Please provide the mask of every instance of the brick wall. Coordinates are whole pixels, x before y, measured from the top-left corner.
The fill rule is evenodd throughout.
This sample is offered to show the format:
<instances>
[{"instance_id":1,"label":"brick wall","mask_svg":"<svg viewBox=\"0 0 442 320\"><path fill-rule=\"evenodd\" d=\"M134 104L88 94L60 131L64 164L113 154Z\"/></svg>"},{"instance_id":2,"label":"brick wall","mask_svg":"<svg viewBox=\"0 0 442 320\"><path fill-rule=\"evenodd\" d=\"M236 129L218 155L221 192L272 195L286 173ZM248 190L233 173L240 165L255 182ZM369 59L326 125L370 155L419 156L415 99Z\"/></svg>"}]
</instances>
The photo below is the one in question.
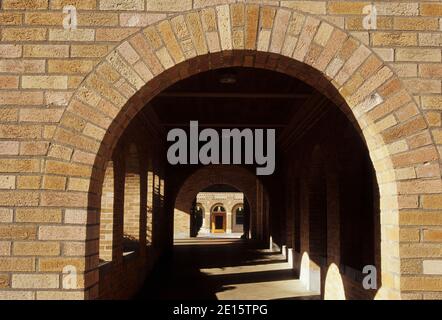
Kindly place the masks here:
<instances>
[{"instance_id":1,"label":"brick wall","mask_svg":"<svg viewBox=\"0 0 442 320\"><path fill-rule=\"evenodd\" d=\"M140 161L137 150L135 145L130 145L128 149L125 152L126 155L125 164L126 173L125 178L125 193L124 197L125 201L124 212L124 225L125 251L132 251L138 247L140 239L140 206L141 188L142 188L140 176L141 175L140 168Z\"/></svg>"},{"instance_id":2,"label":"brick wall","mask_svg":"<svg viewBox=\"0 0 442 320\"><path fill-rule=\"evenodd\" d=\"M109 161L106 168L103 184L101 203L100 221L99 258L104 261L112 261L113 235L113 223L114 201L114 176L113 167L114 165L112 161Z\"/></svg>"},{"instance_id":3,"label":"brick wall","mask_svg":"<svg viewBox=\"0 0 442 320\"><path fill-rule=\"evenodd\" d=\"M338 103L346 112L354 115L368 146L380 188L383 282L387 292L384 297L425 298L439 298L442 286L440 245L442 183L440 178L442 77L441 38L442 4L435 1L374 1L379 15L377 30L364 30L361 22L364 18L363 8L369 2L351 1L246 1L247 6L232 0L207 1L104 0L2 0L0 15L0 277L0 298L42 299L47 298L95 298L96 294L98 255L98 213L101 191L95 182L102 180L106 164L121 134L135 115L151 97L179 79L213 67L240 65L261 67L295 76L314 86ZM62 290L62 268L66 265L76 265L80 271L82 286L76 290ZM78 10L78 30L64 31L62 7L72 3ZM158 190L165 188L159 177ZM157 196L157 204L165 200Z\"/></svg>"}]
</instances>

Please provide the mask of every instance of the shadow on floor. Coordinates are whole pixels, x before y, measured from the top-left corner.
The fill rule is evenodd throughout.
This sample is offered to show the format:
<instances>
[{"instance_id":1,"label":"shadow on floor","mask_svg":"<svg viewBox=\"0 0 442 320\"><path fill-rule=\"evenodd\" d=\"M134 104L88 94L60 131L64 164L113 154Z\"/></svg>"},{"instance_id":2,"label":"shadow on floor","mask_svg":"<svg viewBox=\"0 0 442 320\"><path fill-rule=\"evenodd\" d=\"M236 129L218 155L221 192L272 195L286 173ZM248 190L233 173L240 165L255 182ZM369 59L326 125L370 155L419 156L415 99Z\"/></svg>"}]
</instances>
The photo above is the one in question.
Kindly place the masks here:
<instances>
[{"instance_id":1,"label":"shadow on floor","mask_svg":"<svg viewBox=\"0 0 442 320\"><path fill-rule=\"evenodd\" d=\"M140 300L206 300L243 299L282 299L295 300L316 299L316 296L303 289L299 281L295 279L293 272L281 254L260 249L255 245L239 239L206 239L196 238L176 241L172 257L168 260L158 264L135 299Z\"/></svg>"}]
</instances>

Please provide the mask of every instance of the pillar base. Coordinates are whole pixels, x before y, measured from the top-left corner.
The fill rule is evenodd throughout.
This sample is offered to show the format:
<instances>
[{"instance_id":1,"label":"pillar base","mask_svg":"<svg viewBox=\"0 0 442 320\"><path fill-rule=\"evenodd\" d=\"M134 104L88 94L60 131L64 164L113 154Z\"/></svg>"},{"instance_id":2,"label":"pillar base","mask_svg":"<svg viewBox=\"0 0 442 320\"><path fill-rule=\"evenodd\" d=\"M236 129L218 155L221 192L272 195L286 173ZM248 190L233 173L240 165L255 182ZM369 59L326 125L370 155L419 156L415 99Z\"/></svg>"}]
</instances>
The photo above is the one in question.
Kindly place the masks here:
<instances>
[{"instance_id":1,"label":"pillar base","mask_svg":"<svg viewBox=\"0 0 442 320\"><path fill-rule=\"evenodd\" d=\"M288 248L287 251L287 260L290 267L291 268L293 269L294 265L294 261L293 248Z\"/></svg>"}]
</instances>

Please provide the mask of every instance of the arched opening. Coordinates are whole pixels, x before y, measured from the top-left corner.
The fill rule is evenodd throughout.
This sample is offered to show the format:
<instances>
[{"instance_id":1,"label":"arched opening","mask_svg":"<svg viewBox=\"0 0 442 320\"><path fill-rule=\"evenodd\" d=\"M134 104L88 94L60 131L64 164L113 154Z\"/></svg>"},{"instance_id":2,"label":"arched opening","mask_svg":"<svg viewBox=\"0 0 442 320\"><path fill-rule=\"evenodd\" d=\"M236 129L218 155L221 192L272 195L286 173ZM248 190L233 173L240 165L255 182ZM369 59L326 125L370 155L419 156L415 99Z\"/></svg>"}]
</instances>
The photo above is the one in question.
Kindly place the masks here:
<instances>
[{"instance_id":1,"label":"arched opening","mask_svg":"<svg viewBox=\"0 0 442 320\"><path fill-rule=\"evenodd\" d=\"M339 268L336 264L332 263L328 268L325 281L324 298L326 300L346 300L344 284L342 278Z\"/></svg>"},{"instance_id":2,"label":"arched opening","mask_svg":"<svg viewBox=\"0 0 442 320\"><path fill-rule=\"evenodd\" d=\"M200 203L196 203L195 201L190 211L190 236L193 237L197 237L201 229L204 225L205 219L205 213L204 206Z\"/></svg>"},{"instance_id":3,"label":"arched opening","mask_svg":"<svg viewBox=\"0 0 442 320\"><path fill-rule=\"evenodd\" d=\"M124 232L123 241L123 254L127 255L128 254L138 252L140 245L140 221L141 199L141 189L140 168L140 164L136 147L134 144L130 144L128 148L125 152L125 175L124 198L124 215L123 234Z\"/></svg>"},{"instance_id":4,"label":"arched opening","mask_svg":"<svg viewBox=\"0 0 442 320\"><path fill-rule=\"evenodd\" d=\"M225 225L225 232L228 237L241 237L248 238L250 235L250 227L254 218L250 214L250 208L249 201L252 201L252 208L257 205L257 200L256 195L257 191L256 186L261 184L257 177L247 170L238 166L213 165L200 168L188 174L183 177L184 182L180 181L177 185L174 209L174 239L187 238L189 235L189 230L198 231L198 233L194 232L191 236L208 236L212 233L212 220L211 209L215 208L215 204L223 204L219 201L225 202L222 206L225 210L226 214ZM245 221L241 229L237 228L233 230L234 222L232 218L234 211L238 204L246 202L244 206ZM196 222L195 208L200 205L203 209L203 217L200 223ZM262 209L259 209L259 215L263 214ZM258 192L266 193L263 189Z\"/></svg>"},{"instance_id":5,"label":"arched opening","mask_svg":"<svg viewBox=\"0 0 442 320\"><path fill-rule=\"evenodd\" d=\"M113 241L114 219L113 215L114 211L114 173L113 162L109 161L107 164L103 184L101 199L100 226L99 251L99 255L100 263L104 263L112 260L113 256Z\"/></svg>"},{"instance_id":6,"label":"arched opening","mask_svg":"<svg viewBox=\"0 0 442 320\"><path fill-rule=\"evenodd\" d=\"M244 233L245 231L246 217L245 207L243 203L241 203L235 205L232 210L232 231L235 232L239 232Z\"/></svg>"},{"instance_id":7,"label":"arched opening","mask_svg":"<svg viewBox=\"0 0 442 320\"><path fill-rule=\"evenodd\" d=\"M103 299L117 299L126 298L138 291L144 280L154 266L159 252L155 249L155 226L161 214L163 192L161 185L160 172L155 168L152 156L152 141L147 142L143 135L135 134L133 130L138 130L144 123L136 121L130 125L113 152L112 160L108 162L103 184L103 191L101 197L99 247L100 264L99 269L99 297Z\"/></svg>"},{"instance_id":8,"label":"arched opening","mask_svg":"<svg viewBox=\"0 0 442 320\"><path fill-rule=\"evenodd\" d=\"M211 213L211 233L226 233L227 229L227 216L225 207L221 204L217 204L212 208Z\"/></svg>"},{"instance_id":9,"label":"arched opening","mask_svg":"<svg viewBox=\"0 0 442 320\"><path fill-rule=\"evenodd\" d=\"M362 271L367 262L380 269L379 261L374 260L374 246L380 246L379 227L375 208L379 208L379 198L374 196L378 188L365 142L348 115L313 88L301 81L283 74L254 68L231 67L197 74L179 82L163 91L140 111L135 119L148 119L156 122L158 136L165 141L166 134L177 127L191 135L190 122L197 118L200 128L210 128L219 133L226 128L237 128L241 130L269 128L276 131L276 161L274 174L267 176L256 176L257 164L224 165L216 161L211 165L165 164L166 180L162 179L159 172L153 175L153 205L173 214L173 221L167 222L167 216L161 216L156 223L159 244L171 243L172 229L175 240L175 251L190 250L203 253L206 247L215 243L225 245L223 241L235 231L240 231L237 239L249 239L248 246L279 252L287 259L289 250L293 261L287 262L294 274L289 278L299 281L295 287L304 286L304 293L290 291L292 295L331 296L326 290L334 287L326 283L330 264L339 265L346 298L373 298L376 291L362 288ZM247 135L242 135L241 148L247 151ZM243 193L242 199L226 195L234 192ZM306 268L302 258L305 252L310 262ZM169 197L174 197L176 201L168 204L163 201ZM241 156L242 163L248 158L244 152ZM212 242L221 236L222 242ZM125 159L127 169L131 160ZM164 149L173 145L170 140ZM276 105L279 113L272 112ZM234 248L239 243L230 243ZM140 171L136 167L129 171ZM308 272L308 283L304 282ZM243 242L236 248L243 248ZM125 204L129 195L125 194Z\"/></svg>"}]
</instances>

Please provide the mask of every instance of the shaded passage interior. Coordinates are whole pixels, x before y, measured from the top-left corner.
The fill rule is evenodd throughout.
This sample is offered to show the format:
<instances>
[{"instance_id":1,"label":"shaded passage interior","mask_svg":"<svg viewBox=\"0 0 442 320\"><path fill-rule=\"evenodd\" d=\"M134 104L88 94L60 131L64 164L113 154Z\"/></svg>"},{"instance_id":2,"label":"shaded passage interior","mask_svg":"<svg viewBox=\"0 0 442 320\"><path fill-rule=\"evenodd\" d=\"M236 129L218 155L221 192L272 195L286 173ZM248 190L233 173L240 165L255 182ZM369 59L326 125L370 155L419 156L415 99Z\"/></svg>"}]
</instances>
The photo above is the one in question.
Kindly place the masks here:
<instances>
[{"instance_id":1,"label":"shaded passage interior","mask_svg":"<svg viewBox=\"0 0 442 320\"><path fill-rule=\"evenodd\" d=\"M285 257L279 252L260 248L238 239L220 238L195 238L176 240L173 258L158 265L148 278L143 289L135 298L141 300L147 299L158 300L223 300L232 299L236 300L301 299L319 299L318 295L305 289L304 285L294 275L293 270Z\"/></svg>"},{"instance_id":2,"label":"shaded passage interior","mask_svg":"<svg viewBox=\"0 0 442 320\"><path fill-rule=\"evenodd\" d=\"M99 289L101 298L195 298L244 298L242 291L261 292L252 286L272 286L263 299L293 298L300 296L343 299L372 299L380 285L380 244L379 189L365 142L342 101L330 101L318 91L297 79L271 71L241 67L215 70L202 73L179 82L159 94L134 118L118 143L108 164L102 187L100 229L100 276ZM191 120L198 120L200 128L229 129L276 129L276 165L274 175L256 176L256 165L168 165L166 155L170 144L166 140L168 130L176 128L188 129ZM242 239L228 240L223 234L235 233L231 216L239 207L223 206L221 202L209 210L205 224L196 217L202 214L197 195L221 184L243 194L242 208L244 212L242 227L236 231ZM362 287L363 267L371 264L378 270L376 288L368 290ZM189 284L199 289L189 291Z\"/></svg>"}]
</instances>

